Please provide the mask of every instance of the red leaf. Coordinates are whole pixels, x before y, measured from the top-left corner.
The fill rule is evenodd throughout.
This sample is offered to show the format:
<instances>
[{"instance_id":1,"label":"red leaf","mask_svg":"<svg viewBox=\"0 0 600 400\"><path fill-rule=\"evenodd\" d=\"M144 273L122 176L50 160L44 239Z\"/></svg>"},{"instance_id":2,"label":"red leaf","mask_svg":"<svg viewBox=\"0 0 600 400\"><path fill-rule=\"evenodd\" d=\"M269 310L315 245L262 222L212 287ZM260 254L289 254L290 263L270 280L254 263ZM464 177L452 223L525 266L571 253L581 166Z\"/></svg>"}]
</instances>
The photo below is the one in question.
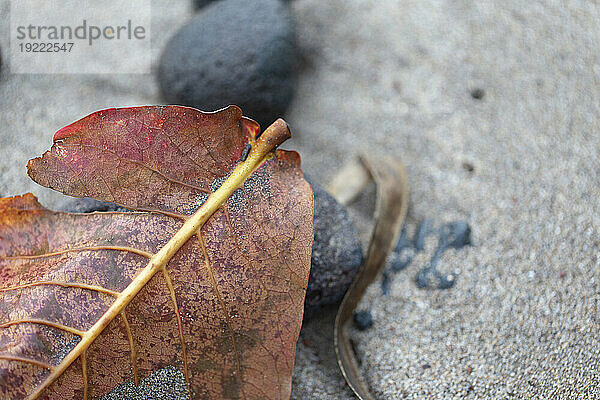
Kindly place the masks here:
<instances>
[{"instance_id":1,"label":"red leaf","mask_svg":"<svg viewBox=\"0 0 600 400\"><path fill-rule=\"evenodd\" d=\"M44 209L31 194L0 200L0 372L2 398L42 397L52 399L98 398L123 382L136 381L159 369L172 365L184 374L193 398L265 398L272 399L289 398L295 346L302 320L303 303L308 277L313 234L311 189L302 176L298 153L272 150L290 133L280 120L256 139L258 124L241 116L240 110L233 106L214 113L204 113L183 106L112 109L97 112L58 131L51 150L28 164L29 175L39 183L71 195L111 201L139 212L77 214L59 213ZM239 161L246 144L253 145L247 161Z\"/></svg>"}]
</instances>

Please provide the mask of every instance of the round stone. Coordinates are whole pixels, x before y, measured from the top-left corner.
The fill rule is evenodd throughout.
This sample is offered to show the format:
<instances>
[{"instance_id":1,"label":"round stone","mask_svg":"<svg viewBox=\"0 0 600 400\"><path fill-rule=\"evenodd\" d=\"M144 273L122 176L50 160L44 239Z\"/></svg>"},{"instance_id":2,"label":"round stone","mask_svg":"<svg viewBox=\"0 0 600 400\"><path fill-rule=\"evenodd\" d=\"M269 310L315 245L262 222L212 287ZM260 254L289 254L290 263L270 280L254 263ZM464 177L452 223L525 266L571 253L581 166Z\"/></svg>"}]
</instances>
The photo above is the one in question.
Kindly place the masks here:
<instances>
[{"instance_id":1,"label":"round stone","mask_svg":"<svg viewBox=\"0 0 600 400\"><path fill-rule=\"evenodd\" d=\"M322 306L339 303L358 272L363 260L362 248L357 233L346 209L340 204L324 189L318 185L311 183L314 191L314 240L312 252L310 277L305 302L305 315L309 317Z\"/></svg>"},{"instance_id":2,"label":"round stone","mask_svg":"<svg viewBox=\"0 0 600 400\"><path fill-rule=\"evenodd\" d=\"M187 105L207 111L216 110L231 104L240 105L245 115L256 120L265 127L284 114L293 96L294 84L295 43L292 17L288 6L278 0L222 0L206 6L199 12L170 39L161 56L158 71L158 80L163 97L168 103Z\"/></svg>"}]
</instances>

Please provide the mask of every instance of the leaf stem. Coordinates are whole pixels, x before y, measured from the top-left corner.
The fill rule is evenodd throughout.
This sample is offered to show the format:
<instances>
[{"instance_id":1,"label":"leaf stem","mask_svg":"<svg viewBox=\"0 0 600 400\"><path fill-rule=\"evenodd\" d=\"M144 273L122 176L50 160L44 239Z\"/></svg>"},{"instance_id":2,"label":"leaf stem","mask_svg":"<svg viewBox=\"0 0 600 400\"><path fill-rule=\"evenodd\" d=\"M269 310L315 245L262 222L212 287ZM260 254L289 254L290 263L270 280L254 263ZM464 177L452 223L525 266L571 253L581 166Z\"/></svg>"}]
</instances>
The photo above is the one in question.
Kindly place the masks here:
<instances>
[{"instance_id":1,"label":"leaf stem","mask_svg":"<svg viewBox=\"0 0 600 400\"><path fill-rule=\"evenodd\" d=\"M71 364L81 356L102 332L124 309L160 269L164 267L175 254L204 224L214 213L222 205L269 156L277 147L291 136L288 125L282 119L278 119L261 134L254 144L250 153L245 161L237 165L231 174L216 191L212 193L204 203L192 216L187 219L177 233L155 254L151 257L148 263L119 295L108 309L90 329L83 333L80 341L38 387L27 398L31 400L37 399Z\"/></svg>"}]
</instances>

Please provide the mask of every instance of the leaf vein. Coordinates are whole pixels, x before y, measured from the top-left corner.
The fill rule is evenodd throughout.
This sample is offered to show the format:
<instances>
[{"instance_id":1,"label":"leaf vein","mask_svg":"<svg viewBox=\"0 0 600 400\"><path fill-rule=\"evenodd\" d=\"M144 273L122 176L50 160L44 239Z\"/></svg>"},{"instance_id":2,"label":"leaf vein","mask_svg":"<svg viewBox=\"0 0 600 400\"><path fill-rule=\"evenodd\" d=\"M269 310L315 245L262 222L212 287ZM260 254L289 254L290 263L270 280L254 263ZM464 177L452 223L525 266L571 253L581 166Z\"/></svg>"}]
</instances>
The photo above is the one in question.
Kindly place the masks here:
<instances>
[{"instance_id":1,"label":"leaf vein","mask_svg":"<svg viewBox=\"0 0 600 400\"><path fill-rule=\"evenodd\" d=\"M4 292L22 289L39 286L45 285L52 286L58 286L66 288L77 288L94 291L105 294L115 297L118 297L119 293L115 291L99 286L77 283L73 283L53 281L40 281L26 284L18 285L0 289L0 292Z\"/></svg>"},{"instance_id":2,"label":"leaf vein","mask_svg":"<svg viewBox=\"0 0 600 400\"><path fill-rule=\"evenodd\" d=\"M0 354L0 360L12 361L25 363L38 366L49 370L53 370L54 367L44 362L24 357L9 355Z\"/></svg>"},{"instance_id":3,"label":"leaf vein","mask_svg":"<svg viewBox=\"0 0 600 400\"><path fill-rule=\"evenodd\" d=\"M43 325L62 330L75 335L82 337L85 333L84 331L68 326L62 324L40 319L20 319L18 320L14 320L5 322L0 324L0 328L7 328L16 325L29 323Z\"/></svg>"},{"instance_id":4,"label":"leaf vein","mask_svg":"<svg viewBox=\"0 0 600 400\"><path fill-rule=\"evenodd\" d=\"M136 386L139 384L139 373L137 363L137 353L134 342L133 337L132 331L124 310L120 314L127 334L128 340L130 347L130 351L132 366L132 370L134 378L134 382Z\"/></svg>"},{"instance_id":5,"label":"leaf vein","mask_svg":"<svg viewBox=\"0 0 600 400\"><path fill-rule=\"evenodd\" d=\"M188 360L186 346L183 333L183 323L181 315L179 309L177 301L176 295L172 281L168 271L164 265L162 269L164 278L166 282L173 305L177 321L179 339L182 347L182 356L184 367L184 374L187 386L191 389L188 365Z\"/></svg>"},{"instance_id":6,"label":"leaf vein","mask_svg":"<svg viewBox=\"0 0 600 400\"><path fill-rule=\"evenodd\" d=\"M0 259L33 259L37 258L48 257L65 254L70 252L85 251L112 250L130 252L150 259L153 255L149 252L135 248L123 246L104 246L87 246L75 248L68 249L40 254L34 255L26 255L4 256L0 256Z\"/></svg>"},{"instance_id":7,"label":"leaf vein","mask_svg":"<svg viewBox=\"0 0 600 400\"><path fill-rule=\"evenodd\" d=\"M240 383L242 383L241 365L241 358L238 351L234 333L229 314L226 307L224 300L223 300L211 265L210 260L203 237L199 230L196 235L201 247L205 261L205 267L206 267L210 282L213 288L215 295L222 310L226 324L228 328L236 361L237 373L237 378ZM243 398L246 399L245 393L243 389L243 385L240 386Z\"/></svg>"},{"instance_id":8,"label":"leaf vein","mask_svg":"<svg viewBox=\"0 0 600 400\"><path fill-rule=\"evenodd\" d=\"M119 161L123 161L131 163L137 165L150 171L158 175L167 181L175 183L185 187L209 194L211 192L196 185L190 184L168 176L163 173L157 169L151 167L139 161L134 160L123 157L118 155L115 151L107 149L103 149L93 145L80 143L74 144L63 143L62 146L65 147L76 147L78 146L91 148L97 150L101 152L106 152L111 154L115 156Z\"/></svg>"}]
</instances>

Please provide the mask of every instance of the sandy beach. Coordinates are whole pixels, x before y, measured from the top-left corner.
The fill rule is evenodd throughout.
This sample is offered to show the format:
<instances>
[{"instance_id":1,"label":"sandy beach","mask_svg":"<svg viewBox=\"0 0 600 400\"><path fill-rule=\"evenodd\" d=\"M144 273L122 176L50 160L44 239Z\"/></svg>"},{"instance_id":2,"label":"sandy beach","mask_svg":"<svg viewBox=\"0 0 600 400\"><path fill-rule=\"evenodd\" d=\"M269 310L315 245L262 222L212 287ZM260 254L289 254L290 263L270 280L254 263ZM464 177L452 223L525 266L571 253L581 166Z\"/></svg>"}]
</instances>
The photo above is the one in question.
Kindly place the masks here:
<instances>
[{"instance_id":1,"label":"sandy beach","mask_svg":"<svg viewBox=\"0 0 600 400\"><path fill-rule=\"evenodd\" d=\"M297 93L285 118L296 136L283 147L297 149L302 154L303 170L325 187L341 166L362 154L391 154L406 164L411 192L406 232L410 238L423 220L431 220L435 228L450 221L467 221L472 230L472 245L443 253L439 271L456 274L456 284L448 290L419 289L413 278L430 261L438 241L434 231L406 269L390 275L389 294L383 295L380 281L371 286L360 307L371 312L375 323L369 330L351 332L365 377L377 399L500 399L525 398L598 399L600 379L600 138L600 5L585 1L502 1L380 0L291 1L300 51ZM162 103L156 82L152 75L11 75L3 65L0 77L0 196L34 192L49 208L60 203L60 196L33 183L25 174L26 162L49 148L55 130L97 109L119 106ZM334 307L319 314L303 328L297 350L292 392L292 399L353 399L336 366L332 342ZM155 1L153 15L153 47L153 57L156 61L165 42L193 13L186 1L169 7ZM351 214L366 246L371 223L372 203L367 196L350 205ZM8 1L1 1L2 22L0 46L7 50Z\"/></svg>"}]
</instances>

